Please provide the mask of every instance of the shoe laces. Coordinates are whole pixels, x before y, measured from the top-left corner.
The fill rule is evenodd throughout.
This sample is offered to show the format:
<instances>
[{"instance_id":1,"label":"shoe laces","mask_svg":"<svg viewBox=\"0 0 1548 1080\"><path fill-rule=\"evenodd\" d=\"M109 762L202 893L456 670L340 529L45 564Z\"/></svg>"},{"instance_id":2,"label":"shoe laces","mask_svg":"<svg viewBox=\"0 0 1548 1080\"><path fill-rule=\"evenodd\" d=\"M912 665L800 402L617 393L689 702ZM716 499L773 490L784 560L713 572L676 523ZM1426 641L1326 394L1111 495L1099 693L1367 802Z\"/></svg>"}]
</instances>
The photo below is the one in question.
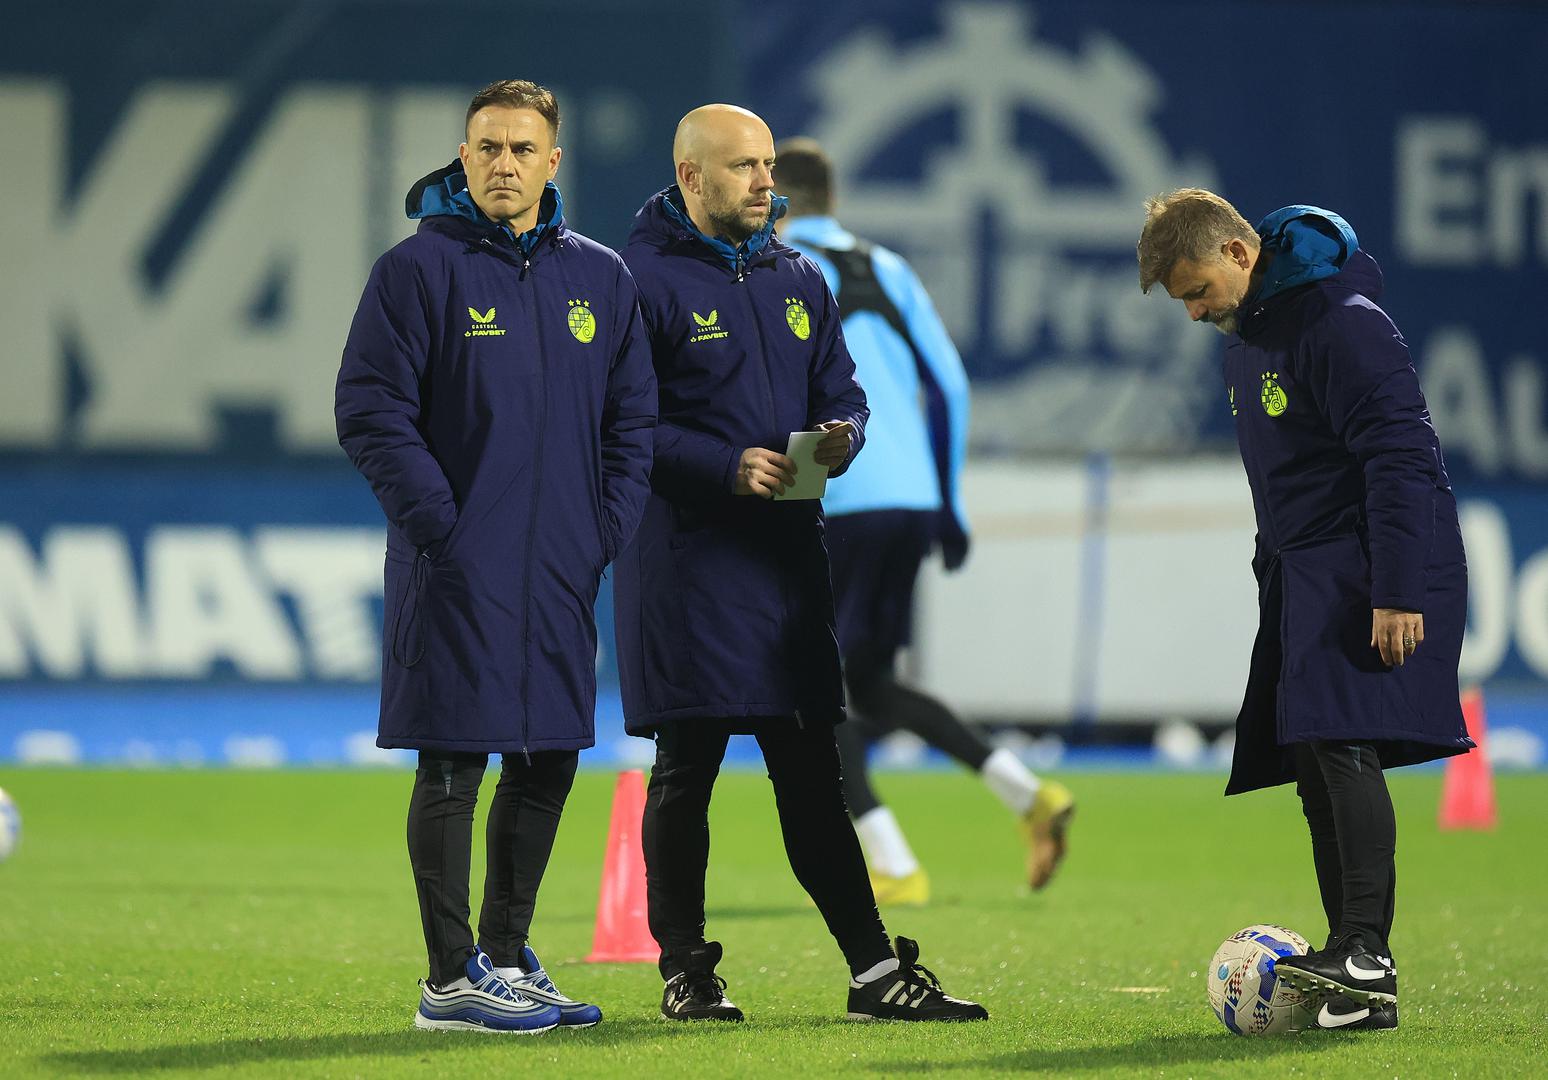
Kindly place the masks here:
<instances>
[{"instance_id":1,"label":"shoe laces","mask_svg":"<svg viewBox=\"0 0 1548 1080\"><path fill-rule=\"evenodd\" d=\"M674 1001L681 1001L686 998L705 1004L711 1004L724 998L723 992L727 985L726 980L712 972L684 972L679 977L673 992Z\"/></svg>"},{"instance_id":2,"label":"shoe laces","mask_svg":"<svg viewBox=\"0 0 1548 1080\"><path fill-rule=\"evenodd\" d=\"M939 980L933 971L918 963L919 952L917 943L910 939L899 937L897 941L897 954L899 961L899 977L909 983L927 988L942 993Z\"/></svg>"},{"instance_id":3,"label":"shoe laces","mask_svg":"<svg viewBox=\"0 0 1548 1080\"><path fill-rule=\"evenodd\" d=\"M918 985L937 992L942 992L938 977L929 969L916 963L907 967L900 966L899 975L911 984Z\"/></svg>"},{"instance_id":4,"label":"shoe laces","mask_svg":"<svg viewBox=\"0 0 1548 1080\"><path fill-rule=\"evenodd\" d=\"M511 980L513 987L519 989L525 985L544 993L564 997L552 980L530 946L524 946L520 953L520 957L516 965L522 973L517 979Z\"/></svg>"},{"instance_id":5,"label":"shoe laces","mask_svg":"<svg viewBox=\"0 0 1548 1080\"><path fill-rule=\"evenodd\" d=\"M527 972L524 978L518 981L528 983L537 990L563 996L544 969L540 967L533 971Z\"/></svg>"},{"instance_id":6,"label":"shoe laces","mask_svg":"<svg viewBox=\"0 0 1548 1080\"><path fill-rule=\"evenodd\" d=\"M472 971L469 972L468 979L473 989L496 998L519 1004L526 1000L512 987L510 983L497 972L486 954L480 952L476 958L479 962L468 966L481 973L477 981L472 978Z\"/></svg>"},{"instance_id":7,"label":"shoe laces","mask_svg":"<svg viewBox=\"0 0 1548 1080\"><path fill-rule=\"evenodd\" d=\"M515 1002L519 1002L523 1000L507 981L496 973L491 971L473 985L474 989L500 999Z\"/></svg>"}]
</instances>

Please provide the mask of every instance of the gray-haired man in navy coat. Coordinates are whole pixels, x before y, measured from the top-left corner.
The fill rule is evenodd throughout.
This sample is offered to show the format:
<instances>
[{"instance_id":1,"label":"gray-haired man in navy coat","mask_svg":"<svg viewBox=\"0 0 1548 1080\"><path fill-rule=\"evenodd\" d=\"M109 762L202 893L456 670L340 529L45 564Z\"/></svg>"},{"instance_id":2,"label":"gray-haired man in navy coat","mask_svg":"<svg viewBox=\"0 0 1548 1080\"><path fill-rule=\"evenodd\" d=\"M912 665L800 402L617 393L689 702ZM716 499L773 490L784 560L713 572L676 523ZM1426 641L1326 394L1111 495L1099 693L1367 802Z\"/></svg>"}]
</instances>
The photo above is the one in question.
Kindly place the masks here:
<instances>
[{"instance_id":1,"label":"gray-haired man in navy coat","mask_svg":"<svg viewBox=\"0 0 1548 1080\"><path fill-rule=\"evenodd\" d=\"M1261 612L1227 795L1295 780L1310 828L1315 866L1331 933L1325 949L1280 959L1275 967L1287 985L1319 995L1316 1027L1391 1028L1398 1024L1396 971L1388 941L1394 912L1395 818L1382 770L1463 752L1472 746L1460 713L1457 674L1466 613L1466 569L1456 507L1438 441L1404 339L1379 305L1382 272L1342 217L1312 206L1287 206L1252 227L1225 199L1201 189L1183 189L1150 200L1138 250L1142 290L1161 284L1192 316L1230 336L1223 367L1228 398L1259 526L1254 561Z\"/></svg>"}]
</instances>

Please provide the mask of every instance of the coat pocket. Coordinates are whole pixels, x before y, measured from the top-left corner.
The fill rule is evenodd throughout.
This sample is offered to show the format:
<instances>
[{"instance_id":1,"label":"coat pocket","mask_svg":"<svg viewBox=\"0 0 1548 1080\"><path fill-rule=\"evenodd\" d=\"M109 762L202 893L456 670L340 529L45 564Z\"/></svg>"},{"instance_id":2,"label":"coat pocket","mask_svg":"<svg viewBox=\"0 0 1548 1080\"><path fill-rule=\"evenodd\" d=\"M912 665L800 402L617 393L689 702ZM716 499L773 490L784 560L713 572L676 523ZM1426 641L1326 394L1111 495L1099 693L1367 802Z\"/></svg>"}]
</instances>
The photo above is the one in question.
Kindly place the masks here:
<instances>
[{"instance_id":1,"label":"coat pocket","mask_svg":"<svg viewBox=\"0 0 1548 1080\"><path fill-rule=\"evenodd\" d=\"M388 628L391 658L402 667L412 668L422 660L425 651L424 596L428 581L432 559L428 551L423 549L412 560L408 569L408 580L392 611Z\"/></svg>"},{"instance_id":2,"label":"coat pocket","mask_svg":"<svg viewBox=\"0 0 1548 1080\"><path fill-rule=\"evenodd\" d=\"M1382 670L1379 656L1369 645L1371 614L1369 560L1358 537L1348 533L1308 547L1282 550L1279 556L1283 590L1282 642L1287 675L1305 675L1338 657L1361 670Z\"/></svg>"},{"instance_id":3,"label":"coat pocket","mask_svg":"<svg viewBox=\"0 0 1548 1080\"><path fill-rule=\"evenodd\" d=\"M460 512L451 529L441 540L420 549L419 554L427 556L432 564L439 564L453 551L461 534L466 516Z\"/></svg>"},{"instance_id":4,"label":"coat pocket","mask_svg":"<svg viewBox=\"0 0 1548 1080\"><path fill-rule=\"evenodd\" d=\"M1369 560L1358 537L1347 533L1307 547L1282 550L1280 556L1283 607L1281 621L1282 673L1279 714L1281 742L1292 741L1314 731L1321 737L1361 737L1361 731L1380 726L1384 705L1382 678L1388 672L1370 643L1371 618Z\"/></svg>"}]
</instances>

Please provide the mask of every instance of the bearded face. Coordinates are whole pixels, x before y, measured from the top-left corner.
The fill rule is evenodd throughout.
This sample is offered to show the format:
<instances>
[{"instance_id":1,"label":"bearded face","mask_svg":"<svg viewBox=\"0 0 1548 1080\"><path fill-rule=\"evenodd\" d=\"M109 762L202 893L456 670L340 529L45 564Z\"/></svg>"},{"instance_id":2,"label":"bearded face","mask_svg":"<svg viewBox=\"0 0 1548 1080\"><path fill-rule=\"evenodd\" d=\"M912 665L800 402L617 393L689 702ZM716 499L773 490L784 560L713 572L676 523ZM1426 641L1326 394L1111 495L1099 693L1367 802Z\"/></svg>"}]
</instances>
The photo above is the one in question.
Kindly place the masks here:
<instances>
[{"instance_id":1,"label":"bearded face","mask_svg":"<svg viewBox=\"0 0 1548 1080\"><path fill-rule=\"evenodd\" d=\"M773 172L760 161L740 160L720 169L705 169L702 194L704 213L714 227L714 234L740 244L765 226L772 212Z\"/></svg>"},{"instance_id":2,"label":"bearded face","mask_svg":"<svg viewBox=\"0 0 1548 1080\"><path fill-rule=\"evenodd\" d=\"M1165 284L1169 295L1183 303L1193 321L1208 323L1224 335L1238 333L1240 325L1240 309L1250 288L1255 254L1238 241L1233 241L1221 255L1200 261L1182 260L1175 265Z\"/></svg>"}]
</instances>

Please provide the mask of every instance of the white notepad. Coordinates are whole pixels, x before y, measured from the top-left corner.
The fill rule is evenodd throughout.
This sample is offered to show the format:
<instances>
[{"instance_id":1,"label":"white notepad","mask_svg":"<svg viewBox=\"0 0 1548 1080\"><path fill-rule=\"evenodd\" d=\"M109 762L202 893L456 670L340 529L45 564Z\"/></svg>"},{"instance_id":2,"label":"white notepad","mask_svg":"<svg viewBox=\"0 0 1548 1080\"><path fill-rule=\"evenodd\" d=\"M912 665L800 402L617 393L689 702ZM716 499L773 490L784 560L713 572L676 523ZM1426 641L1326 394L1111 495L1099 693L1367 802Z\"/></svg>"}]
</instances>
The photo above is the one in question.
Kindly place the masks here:
<instances>
[{"instance_id":1,"label":"white notepad","mask_svg":"<svg viewBox=\"0 0 1548 1080\"><path fill-rule=\"evenodd\" d=\"M775 500L807 499L820 499L824 495L829 469L815 460L815 453L821 441L827 433L822 431L801 431L790 433L786 455L796 463L797 469L794 485L788 486L784 494L774 494Z\"/></svg>"}]
</instances>

